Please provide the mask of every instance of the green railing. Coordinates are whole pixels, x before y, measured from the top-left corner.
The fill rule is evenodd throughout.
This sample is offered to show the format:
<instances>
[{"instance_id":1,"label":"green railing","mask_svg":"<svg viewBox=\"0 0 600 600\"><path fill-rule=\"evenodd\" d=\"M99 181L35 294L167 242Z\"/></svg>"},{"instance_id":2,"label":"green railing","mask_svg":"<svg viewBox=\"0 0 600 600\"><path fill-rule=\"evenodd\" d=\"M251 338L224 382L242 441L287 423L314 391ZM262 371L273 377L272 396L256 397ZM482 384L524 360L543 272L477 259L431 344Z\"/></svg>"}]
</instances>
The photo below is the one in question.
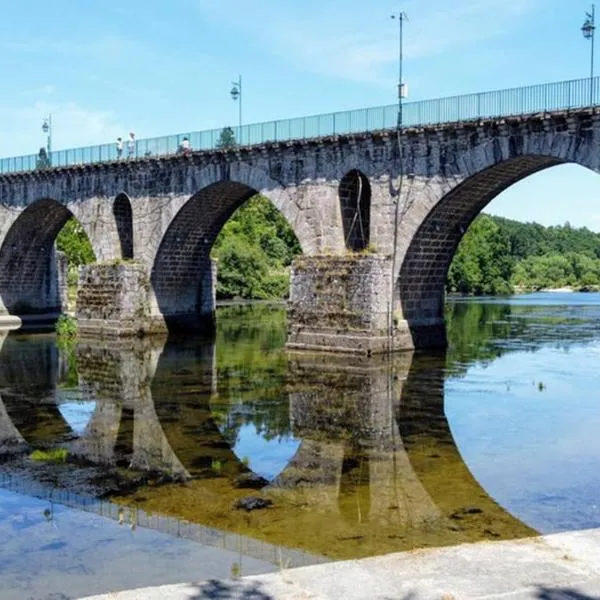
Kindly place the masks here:
<instances>
[{"instance_id":1,"label":"green railing","mask_svg":"<svg viewBox=\"0 0 600 600\"><path fill-rule=\"evenodd\" d=\"M600 88L600 77L596 77L501 90L407 103L403 104L403 127L432 125L483 118L491 118L532 113L583 108L598 103ZM273 141L283 141L389 129L395 129L397 122L397 105L390 105L274 121L231 127L237 145L253 145ZM165 156L177 153L183 138L188 137L192 150L211 150L219 147L223 129L224 128L137 140L133 154L134 158ZM105 144L64 150L52 151L49 158L50 165L56 167L118 160L116 141ZM45 166L39 164L39 154L0 159L0 173L28 171ZM122 153L124 157L128 155L127 142Z\"/></svg>"}]
</instances>

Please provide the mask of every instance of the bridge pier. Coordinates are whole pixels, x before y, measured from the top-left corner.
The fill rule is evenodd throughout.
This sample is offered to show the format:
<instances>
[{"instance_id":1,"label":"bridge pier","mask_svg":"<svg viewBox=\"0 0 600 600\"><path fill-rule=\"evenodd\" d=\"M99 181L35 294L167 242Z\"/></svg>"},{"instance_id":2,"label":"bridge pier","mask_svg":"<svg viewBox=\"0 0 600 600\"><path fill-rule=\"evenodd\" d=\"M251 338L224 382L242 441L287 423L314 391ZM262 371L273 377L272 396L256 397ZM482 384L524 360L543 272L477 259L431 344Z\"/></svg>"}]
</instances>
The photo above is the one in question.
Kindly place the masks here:
<instances>
[{"instance_id":1,"label":"bridge pier","mask_svg":"<svg viewBox=\"0 0 600 600\"><path fill-rule=\"evenodd\" d=\"M414 346L408 324L403 320L395 321L391 300L392 278L392 260L389 256L357 253L338 256L301 256L293 262L288 319L288 333L287 348L299 350L339 352L370 355L410 349Z\"/></svg>"},{"instance_id":2,"label":"bridge pier","mask_svg":"<svg viewBox=\"0 0 600 600\"><path fill-rule=\"evenodd\" d=\"M164 333L166 329L164 319L159 315L153 315L151 311L151 287L146 267L141 264L133 262L121 262L117 263L98 263L85 266L80 269L76 318L80 333L87 335L114 336L123 337L153 333Z\"/></svg>"},{"instance_id":3,"label":"bridge pier","mask_svg":"<svg viewBox=\"0 0 600 600\"><path fill-rule=\"evenodd\" d=\"M174 277L171 296L157 298L146 266L142 263L130 261L107 263L98 263L85 266L80 270L76 315L79 331L85 335L122 337L164 333L177 330L205 332L213 332L216 322L215 317L216 263L210 260L207 268L201 270L200 286L186 290L186 295L179 294L178 281Z\"/></svg>"}]
</instances>

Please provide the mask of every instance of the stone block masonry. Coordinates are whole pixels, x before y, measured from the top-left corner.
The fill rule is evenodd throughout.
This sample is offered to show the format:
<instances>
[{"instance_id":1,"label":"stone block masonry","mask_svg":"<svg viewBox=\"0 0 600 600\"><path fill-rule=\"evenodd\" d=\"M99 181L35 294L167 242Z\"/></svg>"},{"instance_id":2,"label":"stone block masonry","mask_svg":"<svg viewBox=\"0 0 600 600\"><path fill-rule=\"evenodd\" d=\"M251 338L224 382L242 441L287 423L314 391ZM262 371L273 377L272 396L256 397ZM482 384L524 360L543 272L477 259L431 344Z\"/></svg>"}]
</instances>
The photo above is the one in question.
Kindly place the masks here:
<instances>
[{"instance_id":1,"label":"stone block masonry","mask_svg":"<svg viewBox=\"0 0 600 600\"><path fill-rule=\"evenodd\" d=\"M146 269L142 264L130 263L95 264L82 267L80 273L76 315L79 331L83 335L114 336L130 336L147 334L165 330L164 321L151 318L150 284Z\"/></svg>"},{"instance_id":2,"label":"stone block masonry","mask_svg":"<svg viewBox=\"0 0 600 600\"><path fill-rule=\"evenodd\" d=\"M350 254L342 256L318 256L297 258L293 263L288 319L288 349L355 353L367 355L386 352L394 348L410 347L410 340L393 328L391 312L392 262L389 256L360 254Z\"/></svg>"}]
</instances>

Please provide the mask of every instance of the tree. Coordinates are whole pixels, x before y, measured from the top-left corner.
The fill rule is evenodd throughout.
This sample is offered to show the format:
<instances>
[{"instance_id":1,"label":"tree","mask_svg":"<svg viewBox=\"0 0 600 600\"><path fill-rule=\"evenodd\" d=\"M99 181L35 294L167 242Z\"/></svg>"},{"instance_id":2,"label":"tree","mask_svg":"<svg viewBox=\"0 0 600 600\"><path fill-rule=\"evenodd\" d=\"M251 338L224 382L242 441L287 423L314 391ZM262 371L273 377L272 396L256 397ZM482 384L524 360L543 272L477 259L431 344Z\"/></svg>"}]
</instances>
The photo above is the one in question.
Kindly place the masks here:
<instances>
[{"instance_id":1,"label":"tree","mask_svg":"<svg viewBox=\"0 0 600 600\"><path fill-rule=\"evenodd\" d=\"M510 240L493 219L486 215L481 215L474 222L468 230L458 248L449 270L446 287L448 291L466 294L482 295L487 294L506 294L512 291L509 282L513 271L514 261L510 253Z\"/></svg>"},{"instance_id":2,"label":"tree","mask_svg":"<svg viewBox=\"0 0 600 600\"><path fill-rule=\"evenodd\" d=\"M301 252L298 240L286 220L276 208L267 198L258 195L253 197L238 209L222 229L213 247L211 255L218 261L217 278L217 295L221 298L239 297L244 298L277 299L286 297L289 290L289 266L295 256Z\"/></svg>"},{"instance_id":3,"label":"tree","mask_svg":"<svg viewBox=\"0 0 600 600\"><path fill-rule=\"evenodd\" d=\"M75 283L77 279L78 266L94 262L95 258L94 252L90 242L81 224L72 216L65 224L59 233L56 239L56 246L58 250L64 252L67 258L69 283Z\"/></svg>"},{"instance_id":4,"label":"tree","mask_svg":"<svg viewBox=\"0 0 600 600\"><path fill-rule=\"evenodd\" d=\"M36 160L36 169L40 170L41 169L45 169L51 167L51 162L46 149L43 147L39 149L38 157Z\"/></svg>"},{"instance_id":5,"label":"tree","mask_svg":"<svg viewBox=\"0 0 600 600\"><path fill-rule=\"evenodd\" d=\"M480 215L473 223L460 243L449 271L446 287L447 291L468 294L486 294L509 293L516 287L522 290L532 290L568 286L577 289L593 290L600 284L600 235L585 228L574 229L568 221L564 225L545 227L537 223L524 223L489 215Z\"/></svg>"},{"instance_id":6,"label":"tree","mask_svg":"<svg viewBox=\"0 0 600 600\"><path fill-rule=\"evenodd\" d=\"M226 149L235 147L237 144L235 137L234 130L228 126L223 128L218 139L216 144L216 148L221 149Z\"/></svg>"}]
</instances>

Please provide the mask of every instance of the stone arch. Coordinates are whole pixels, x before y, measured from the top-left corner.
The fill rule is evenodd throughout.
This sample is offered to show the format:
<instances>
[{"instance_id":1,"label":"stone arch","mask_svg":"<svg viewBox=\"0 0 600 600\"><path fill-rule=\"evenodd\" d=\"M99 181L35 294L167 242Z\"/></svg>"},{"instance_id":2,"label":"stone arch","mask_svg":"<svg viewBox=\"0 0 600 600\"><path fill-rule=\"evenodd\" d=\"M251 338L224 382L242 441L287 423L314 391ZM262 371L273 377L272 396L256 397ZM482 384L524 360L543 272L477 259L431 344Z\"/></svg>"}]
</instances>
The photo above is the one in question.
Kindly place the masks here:
<instances>
[{"instance_id":1,"label":"stone arch","mask_svg":"<svg viewBox=\"0 0 600 600\"><path fill-rule=\"evenodd\" d=\"M120 249L120 254L122 259L134 259L133 229L133 220L131 203L127 195L121 193L115 199L113 205L113 214L115 219Z\"/></svg>"},{"instance_id":2,"label":"stone arch","mask_svg":"<svg viewBox=\"0 0 600 600\"><path fill-rule=\"evenodd\" d=\"M344 175L340 182L338 190L345 244L347 249L353 251L362 251L370 244L370 223L371 189L368 178L360 170L352 169Z\"/></svg>"},{"instance_id":3,"label":"stone arch","mask_svg":"<svg viewBox=\"0 0 600 600\"><path fill-rule=\"evenodd\" d=\"M62 312L63 303L54 243L58 234L67 221L73 214L66 206L50 198L45 198L30 205L21 212L8 231L0 248L0 301L10 313L18 314L48 312Z\"/></svg>"},{"instance_id":4,"label":"stone arch","mask_svg":"<svg viewBox=\"0 0 600 600\"><path fill-rule=\"evenodd\" d=\"M210 328L212 316L214 312L216 272L210 257L210 251L221 229L237 209L258 192L256 188L234 181L221 181L206 186L187 201L172 220L160 243L151 271L151 281L158 310L163 316L170 329L188 328L203 329Z\"/></svg>"},{"instance_id":5,"label":"stone arch","mask_svg":"<svg viewBox=\"0 0 600 600\"><path fill-rule=\"evenodd\" d=\"M336 205L337 195L333 186L319 186L292 184L287 184L282 181L285 169L282 163L276 162L270 165L270 171L245 162L230 164L229 180L244 184L270 200L287 221L297 238L303 253L308 255L321 253L327 245L330 249L338 247L337 240L330 239L339 219L339 211ZM314 201L317 194L319 201ZM339 238L342 243L341 232Z\"/></svg>"},{"instance_id":6,"label":"stone arch","mask_svg":"<svg viewBox=\"0 0 600 600\"><path fill-rule=\"evenodd\" d=\"M56 403L47 401L55 395L59 364L59 354L54 340L45 336L22 344L16 338L9 336L2 346L0 353L0 387L3 391L2 397L5 427L8 420L24 440L33 447L40 445L45 446L68 440L73 434L72 430L61 414ZM28 402L22 401L25 393Z\"/></svg>"},{"instance_id":7,"label":"stone arch","mask_svg":"<svg viewBox=\"0 0 600 600\"><path fill-rule=\"evenodd\" d=\"M402 389L400 401L395 407L394 417L411 465L419 481L439 511L440 517L448 524L464 517L468 522L467 526L448 530L452 544L480 541L484 539L510 539L528 537L537 534L534 530L507 511L491 497L473 476L461 455L451 431L444 409L444 386L447 369L447 357L444 350L435 353L415 354ZM469 514L464 512L469 505L478 508Z\"/></svg>"},{"instance_id":8,"label":"stone arch","mask_svg":"<svg viewBox=\"0 0 600 600\"><path fill-rule=\"evenodd\" d=\"M418 221L419 225L414 233L400 229L400 237L404 236L405 250L398 249L402 257L394 292L394 302L396 309L396 321L402 316L408 326L414 347L441 346L446 344L444 317L445 284L449 268L460 241L471 223L487 204L503 191L521 179L540 171L569 161L562 158L548 155L517 155L494 163L463 179L453 188L437 197L431 203L417 202L420 206L409 209L404 217L406 223ZM420 217L416 214L419 210L425 212Z\"/></svg>"}]
</instances>

